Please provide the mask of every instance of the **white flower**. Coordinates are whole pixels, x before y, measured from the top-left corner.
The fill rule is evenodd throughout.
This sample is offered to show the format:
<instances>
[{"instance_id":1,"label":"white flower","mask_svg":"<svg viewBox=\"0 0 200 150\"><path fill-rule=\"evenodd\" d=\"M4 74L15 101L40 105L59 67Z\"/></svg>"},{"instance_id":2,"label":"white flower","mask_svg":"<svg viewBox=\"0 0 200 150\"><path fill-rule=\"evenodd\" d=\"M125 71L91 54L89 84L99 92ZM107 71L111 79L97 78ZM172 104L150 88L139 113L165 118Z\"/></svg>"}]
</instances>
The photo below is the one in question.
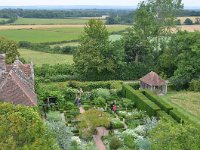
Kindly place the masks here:
<instances>
[{"instance_id":1,"label":"white flower","mask_svg":"<svg viewBox=\"0 0 200 150\"><path fill-rule=\"evenodd\" d=\"M79 137L78 136L74 136L70 139L73 141L74 141L79 145L81 145L81 141Z\"/></svg>"}]
</instances>

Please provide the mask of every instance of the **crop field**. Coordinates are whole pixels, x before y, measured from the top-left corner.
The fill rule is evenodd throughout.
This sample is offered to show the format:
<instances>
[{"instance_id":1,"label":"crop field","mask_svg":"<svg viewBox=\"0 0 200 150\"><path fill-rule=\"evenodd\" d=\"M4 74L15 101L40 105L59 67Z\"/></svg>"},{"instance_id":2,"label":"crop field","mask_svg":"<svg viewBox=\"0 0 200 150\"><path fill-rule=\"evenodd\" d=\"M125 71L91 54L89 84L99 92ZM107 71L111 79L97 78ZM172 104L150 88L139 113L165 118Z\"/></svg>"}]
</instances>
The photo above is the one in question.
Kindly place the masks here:
<instances>
[{"instance_id":1,"label":"crop field","mask_svg":"<svg viewBox=\"0 0 200 150\"><path fill-rule=\"evenodd\" d=\"M84 24L88 22L90 18L74 18L58 19L47 19L31 18L21 18L17 19L14 23L11 24L20 25L66 25L64 24L71 25L75 25ZM104 22L105 22L105 20L101 20Z\"/></svg>"},{"instance_id":2,"label":"crop field","mask_svg":"<svg viewBox=\"0 0 200 150\"><path fill-rule=\"evenodd\" d=\"M58 26L55 28L38 28L32 29L34 28L24 29L14 29L0 30L0 35L1 37L5 37L9 39L11 39L18 42L21 41L28 41L34 43L56 42L60 41L64 41L77 40L83 30L83 26L75 25L73 26L68 26L59 28ZM123 30L124 30L129 26L121 25L114 25L110 26L107 26L109 32L115 32Z\"/></svg>"},{"instance_id":3,"label":"crop field","mask_svg":"<svg viewBox=\"0 0 200 150\"><path fill-rule=\"evenodd\" d=\"M36 51L25 49L20 49L18 50L20 54L27 62L31 62L31 61L37 66L41 66L43 64L52 64L50 65L57 64L65 64L63 63L68 64L72 64L73 62L73 57L72 55L58 54L54 54L42 52Z\"/></svg>"},{"instance_id":4,"label":"crop field","mask_svg":"<svg viewBox=\"0 0 200 150\"><path fill-rule=\"evenodd\" d=\"M181 24L184 24L184 21L188 18L192 20L194 24L196 20L196 18L200 18L200 16L189 16L187 17L178 17L179 20L180 18Z\"/></svg>"}]
</instances>

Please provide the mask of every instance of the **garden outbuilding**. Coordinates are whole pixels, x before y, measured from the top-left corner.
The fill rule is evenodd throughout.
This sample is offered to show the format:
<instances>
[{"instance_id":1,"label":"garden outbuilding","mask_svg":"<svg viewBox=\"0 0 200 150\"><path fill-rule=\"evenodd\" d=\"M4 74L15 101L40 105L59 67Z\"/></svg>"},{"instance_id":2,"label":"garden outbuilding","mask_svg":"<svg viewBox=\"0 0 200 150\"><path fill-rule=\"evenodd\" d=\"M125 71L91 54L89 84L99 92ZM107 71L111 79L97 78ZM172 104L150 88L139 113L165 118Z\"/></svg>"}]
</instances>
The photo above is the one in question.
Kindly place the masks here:
<instances>
[{"instance_id":1,"label":"garden outbuilding","mask_svg":"<svg viewBox=\"0 0 200 150\"><path fill-rule=\"evenodd\" d=\"M140 89L147 89L158 94L166 94L167 92L167 81L163 80L158 74L152 71L146 75L138 80L140 80Z\"/></svg>"}]
</instances>

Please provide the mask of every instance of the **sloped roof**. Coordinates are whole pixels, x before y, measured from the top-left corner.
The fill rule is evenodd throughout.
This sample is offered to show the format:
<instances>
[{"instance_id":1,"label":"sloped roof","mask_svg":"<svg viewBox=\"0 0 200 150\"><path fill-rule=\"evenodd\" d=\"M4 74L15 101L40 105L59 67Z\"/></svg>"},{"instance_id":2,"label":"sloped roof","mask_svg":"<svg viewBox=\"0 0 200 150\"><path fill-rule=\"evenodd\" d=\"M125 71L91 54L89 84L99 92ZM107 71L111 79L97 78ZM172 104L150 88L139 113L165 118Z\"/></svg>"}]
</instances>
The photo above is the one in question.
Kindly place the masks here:
<instances>
[{"instance_id":1,"label":"sloped roof","mask_svg":"<svg viewBox=\"0 0 200 150\"><path fill-rule=\"evenodd\" d=\"M166 84L166 81L162 79L161 78L158 74L152 71L143 77L139 79L141 81L151 86L160 86Z\"/></svg>"},{"instance_id":2,"label":"sloped roof","mask_svg":"<svg viewBox=\"0 0 200 150\"><path fill-rule=\"evenodd\" d=\"M28 86L29 85L24 84L20 79L15 73L12 69L6 78L2 83L0 89L0 99L4 101L9 102L16 104L20 104L29 106L33 106L37 105L37 96L34 91L31 90Z\"/></svg>"},{"instance_id":3,"label":"sloped roof","mask_svg":"<svg viewBox=\"0 0 200 150\"><path fill-rule=\"evenodd\" d=\"M13 64L9 65L7 64L2 60L3 63L1 64L0 65L4 65L5 63L5 70L2 71L0 75L0 101L9 102L15 104L20 104L29 106L33 106L37 105L37 96L35 92L34 83L34 74L33 65L31 64L24 64L20 61L17 59Z\"/></svg>"}]
</instances>

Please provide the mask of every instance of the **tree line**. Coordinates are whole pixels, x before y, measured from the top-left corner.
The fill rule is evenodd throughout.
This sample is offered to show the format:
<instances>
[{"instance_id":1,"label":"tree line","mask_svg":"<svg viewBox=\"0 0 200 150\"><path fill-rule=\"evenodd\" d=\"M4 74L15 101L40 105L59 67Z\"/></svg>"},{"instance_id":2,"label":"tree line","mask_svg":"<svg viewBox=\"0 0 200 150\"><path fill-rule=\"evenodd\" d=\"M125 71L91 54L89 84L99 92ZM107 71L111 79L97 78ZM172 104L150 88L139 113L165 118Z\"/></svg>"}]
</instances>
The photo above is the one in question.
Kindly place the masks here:
<instances>
[{"instance_id":1,"label":"tree line","mask_svg":"<svg viewBox=\"0 0 200 150\"><path fill-rule=\"evenodd\" d=\"M128 12L130 12L130 10L112 10L104 9L106 10L100 9L95 9L77 10L35 10L17 9L4 9L0 10L0 18L10 18L14 17L31 18L61 18L78 17L100 17L104 15L107 15L115 13L116 14L120 15L125 14Z\"/></svg>"}]
</instances>

